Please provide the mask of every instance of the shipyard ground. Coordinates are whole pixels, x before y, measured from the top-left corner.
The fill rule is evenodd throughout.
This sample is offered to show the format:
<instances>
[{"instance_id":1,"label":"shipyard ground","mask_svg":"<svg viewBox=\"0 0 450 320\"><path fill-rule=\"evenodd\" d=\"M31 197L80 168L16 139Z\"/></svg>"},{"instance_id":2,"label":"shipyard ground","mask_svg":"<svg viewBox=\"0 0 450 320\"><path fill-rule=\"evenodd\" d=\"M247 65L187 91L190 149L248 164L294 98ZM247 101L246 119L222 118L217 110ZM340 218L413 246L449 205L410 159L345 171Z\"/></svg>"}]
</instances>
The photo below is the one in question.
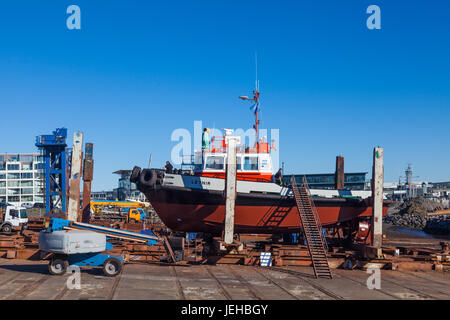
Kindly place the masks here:
<instances>
[{"instance_id":1,"label":"shipyard ground","mask_svg":"<svg viewBox=\"0 0 450 320\"><path fill-rule=\"evenodd\" d=\"M416 272L381 270L381 289L368 289L366 284L369 274L361 270L353 270L333 269L334 279L315 279L312 275L312 267L286 267L275 269L234 265L225 265L173 266L138 263L126 264L122 274L114 278L105 277L100 269L88 268L81 272L81 289L68 289L66 283L70 275L52 276L48 274L46 262L0 259L0 299L86 300L123 299L137 300L144 299L172 300L176 299L187 300L203 300L207 299L230 300L297 300L324 299L339 300L356 299L360 300L371 299L393 300L402 299L438 300L450 299L450 272ZM282 271L288 269L289 273Z\"/></svg>"}]
</instances>

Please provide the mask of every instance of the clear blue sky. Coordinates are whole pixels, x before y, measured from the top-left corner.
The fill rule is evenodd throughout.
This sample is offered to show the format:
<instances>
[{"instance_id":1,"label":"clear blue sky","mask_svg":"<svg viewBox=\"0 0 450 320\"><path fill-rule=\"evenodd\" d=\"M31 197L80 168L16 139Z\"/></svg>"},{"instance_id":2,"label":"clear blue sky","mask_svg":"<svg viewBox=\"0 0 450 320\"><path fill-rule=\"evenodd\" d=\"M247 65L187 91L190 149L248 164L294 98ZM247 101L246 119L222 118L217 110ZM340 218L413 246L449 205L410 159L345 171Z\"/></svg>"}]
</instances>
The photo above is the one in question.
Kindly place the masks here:
<instances>
[{"instance_id":1,"label":"clear blue sky","mask_svg":"<svg viewBox=\"0 0 450 320\"><path fill-rule=\"evenodd\" d=\"M83 131L87 140L94 143L95 170L93 190L112 189L118 184L112 171L147 165L150 152L155 166L163 165L175 143L170 141L171 132L178 127L193 130L193 120L202 120L206 127L249 128L253 120L249 106L238 100L237 96L250 94L254 81L254 52L258 51L259 73L262 98L261 127L280 129L280 156L288 172L320 173L334 171L335 155L344 155L346 171L370 171L373 146L385 147L385 176L387 181L397 181L410 161L419 179L434 181L450 180L450 2L446 0L410 1L220 1L216 0L200 1L16 1L4 0L0 5L0 105L1 111L0 152L35 152L34 137L64 126L69 129L71 141L74 129ZM381 7L381 30L367 30L365 9L373 3ZM81 7L81 30L70 31L66 27L66 9L72 3Z\"/></svg>"}]
</instances>

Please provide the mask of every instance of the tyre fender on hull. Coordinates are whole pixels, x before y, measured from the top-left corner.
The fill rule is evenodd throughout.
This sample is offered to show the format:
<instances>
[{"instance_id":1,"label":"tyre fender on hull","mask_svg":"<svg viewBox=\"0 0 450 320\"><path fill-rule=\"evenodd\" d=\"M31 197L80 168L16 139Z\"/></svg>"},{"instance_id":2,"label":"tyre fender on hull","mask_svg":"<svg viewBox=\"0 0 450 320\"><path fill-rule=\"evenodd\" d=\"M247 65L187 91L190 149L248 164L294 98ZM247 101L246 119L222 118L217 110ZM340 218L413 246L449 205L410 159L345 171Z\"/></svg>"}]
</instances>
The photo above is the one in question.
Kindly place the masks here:
<instances>
[{"instance_id":1,"label":"tyre fender on hull","mask_svg":"<svg viewBox=\"0 0 450 320\"><path fill-rule=\"evenodd\" d=\"M139 179L139 181L142 185L152 187L156 184L157 176L157 172L156 174L155 170L148 169L144 169L141 173Z\"/></svg>"},{"instance_id":2,"label":"tyre fender on hull","mask_svg":"<svg viewBox=\"0 0 450 320\"><path fill-rule=\"evenodd\" d=\"M136 166L135 165L131 173L130 180L133 184L134 183L138 182L140 174L141 174L142 169L140 167Z\"/></svg>"},{"instance_id":3,"label":"tyre fender on hull","mask_svg":"<svg viewBox=\"0 0 450 320\"><path fill-rule=\"evenodd\" d=\"M158 171L156 172L157 176L157 179L156 184L161 185L162 185L165 174L163 171Z\"/></svg>"}]
</instances>

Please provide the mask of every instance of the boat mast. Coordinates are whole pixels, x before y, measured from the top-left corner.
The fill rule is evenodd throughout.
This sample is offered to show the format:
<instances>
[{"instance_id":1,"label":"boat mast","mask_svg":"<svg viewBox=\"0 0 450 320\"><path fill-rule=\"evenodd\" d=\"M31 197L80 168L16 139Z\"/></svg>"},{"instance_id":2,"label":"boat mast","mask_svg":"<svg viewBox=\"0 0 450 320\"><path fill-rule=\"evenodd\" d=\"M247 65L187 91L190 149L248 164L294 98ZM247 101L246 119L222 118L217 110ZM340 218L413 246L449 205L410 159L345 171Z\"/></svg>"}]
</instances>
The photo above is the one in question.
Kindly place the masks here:
<instances>
[{"instance_id":1,"label":"boat mast","mask_svg":"<svg viewBox=\"0 0 450 320\"><path fill-rule=\"evenodd\" d=\"M258 131L258 122L259 96L259 90L258 73L257 58L257 54L255 51L255 91L253 92L254 96L255 104L255 132L256 138L257 151L259 154L259 150Z\"/></svg>"},{"instance_id":2,"label":"boat mast","mask_svg":"<svg viewBox=\"0 0 450 320\"><path fill-rule=\"evenodd\" d=\"M255 126L254 124L257 153L259 153L258 129L259 119L258 121L259 101L259 94L260 96L259 89L259 83L257 71L257 56L255 52L255 61L256 73L255 86L255 90L253 90L253 97L251 100L249 97L245 96L240 96L239 98L246 101L250 101L253 102L252 108L253 107L254 108L255 116Z\"/></svg>"},{"instance_id":3,"label":"boat mast","mask_svg":"<svg viewBox=\"0 0 450 320\"><path fill-rule=\"evenodd\" d=\"M259 100L258 102L259 96L258 88L257 86L254 92L253 91L254 96L255 106L255 127L254 125L255 131L255 137L256 141L257 153L259 153L259 149L258 132L258 125L259 123L258 118Z\"/></svg>"}]
</instances>

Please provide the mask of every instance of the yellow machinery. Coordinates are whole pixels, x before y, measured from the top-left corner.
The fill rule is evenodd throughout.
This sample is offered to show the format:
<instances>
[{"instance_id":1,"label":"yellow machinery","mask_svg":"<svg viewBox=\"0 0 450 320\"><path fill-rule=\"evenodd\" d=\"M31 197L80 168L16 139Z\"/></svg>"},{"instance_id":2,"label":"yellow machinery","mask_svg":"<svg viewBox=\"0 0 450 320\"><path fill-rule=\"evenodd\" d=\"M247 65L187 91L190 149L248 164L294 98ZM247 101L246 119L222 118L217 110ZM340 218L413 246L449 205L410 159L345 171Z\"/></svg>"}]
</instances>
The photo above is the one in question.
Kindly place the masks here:
<instances>
[{"instance_id":1,"label":"yellow machinery","mask_svg":"<svg viewBox=\"0 0 450 320\"><path fill-rule=\"evenodd\" d=\"M121 213L126 215L127 221L140 221L144 219L146 215L143 209L150 204L131 201L119 201L97 200L93 200L90 202L90 206L95 216L99 216L103 215L106 206L111 207L119 208Z\"/></svg>"},{"instance_id":2,"label":"yellow machinery","mask_svg":"<svg viewBox=\"0 0 450 320\"><path fill-rule=\"evenodd\" d=\"M450 209L445 209L443 210L437 210L432 213L428 213L428 216L433 216L446 215L450 215Z\"/></svg>"}]
</instances>

